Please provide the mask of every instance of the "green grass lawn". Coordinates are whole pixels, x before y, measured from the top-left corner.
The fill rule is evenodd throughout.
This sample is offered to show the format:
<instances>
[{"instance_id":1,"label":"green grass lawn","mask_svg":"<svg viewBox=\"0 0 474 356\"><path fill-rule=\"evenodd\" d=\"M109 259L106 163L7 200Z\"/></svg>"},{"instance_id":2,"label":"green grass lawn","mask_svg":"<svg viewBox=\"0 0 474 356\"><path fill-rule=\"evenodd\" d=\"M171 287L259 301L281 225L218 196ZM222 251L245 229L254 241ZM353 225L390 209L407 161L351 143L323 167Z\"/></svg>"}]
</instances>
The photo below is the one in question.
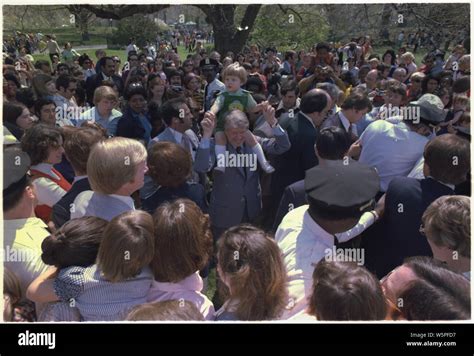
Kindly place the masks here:
<instances>
[{"instance_id":1,"label":"green grass lawn","mask_svg":"<svg viewBox=\"0 0 474 356\"><path fill-rule=\"evenodd\" d=\"M70 26L71 27L49 28L30 29L23 32L28 33L42 33L43 35L50 34L54 34L58 43L61 48L65 42L71 42L73 46L94 45L98 45L107 43L107 35L111 34L113 28L109 27L97 27L93 26L89 28L90 40L86 41L83 41L81 35L78 30L74 27ZM4 31L3 33L4 37L12 35L14 31Z\"/></svg>"},{"instance_id":2,"label":"green grass lawn","mask_svg":"<svg viewBox=\"0 0 474 356\"><path fill-rule=\"evenodd\" d=\"M121 60L123 65L124 62L125 64L126 59L125 50L123 50L107 49L105 45L104 48L108 56L118 56ZM79 55L80 54L87 53L89 57L96 61L95 53L96 49L89 49L87 50L78 50ZM38 54L34 54L33 56L35 60L48 60L49 62L49 55L45 52L46 53Z\"/></svg>"},{"instance_id":3,"label":"green grass lawn","mask_svg":"<svg viewBox=\"0 0 474 356\"><path fill-rule=\"evenodd\" d=\"M126 61L126 54L125 49L108 49L104 43L103 48L106 52L108 56L118 56L121 60L123 65ZM181 60L185 60L188 54L189 54L187 50L182 46L178 46L178 55L180 56ZM86 50L78 50L79 54L88 53L89 57L95 60L96 59L95 54L96 49L88 49ZM49 60L49 56L46 52L39 54L34 54L33 56L35 60ZM209 47L213 47L210 44Z\"/></svg>"}]
</instances>

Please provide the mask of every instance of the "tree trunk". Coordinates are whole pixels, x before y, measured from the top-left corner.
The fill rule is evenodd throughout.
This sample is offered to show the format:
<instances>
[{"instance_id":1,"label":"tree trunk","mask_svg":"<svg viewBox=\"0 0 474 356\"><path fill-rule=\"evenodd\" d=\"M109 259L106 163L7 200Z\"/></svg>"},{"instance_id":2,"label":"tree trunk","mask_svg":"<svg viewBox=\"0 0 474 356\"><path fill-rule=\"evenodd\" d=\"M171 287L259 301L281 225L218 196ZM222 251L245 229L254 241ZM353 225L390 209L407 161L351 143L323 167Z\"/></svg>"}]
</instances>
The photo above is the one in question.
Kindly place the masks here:
<instances>
[{"instance_id":1,"label":"tree trunk","mask_svg":"<svg viewBox=\"0 0 474 356\"><path fill-rule=\"evenodd\" d=\"M235 24L234 16L236 5L192 5L197 7L206 14L206 20L212 25L215 38L215 49L223 55L228 51L236 53L240 52L244 46L255 23L261 5L248 5L239 27L243 30L238 30ZM161 11L171 5L122 5L118 6L114 5L74 5L92 11L97 17L106 18L121 19L137 13L151 13ZM164 15L166 23L166 12ZM72 5L67 7L71 9Z\"/></svg>"}]
</instances>

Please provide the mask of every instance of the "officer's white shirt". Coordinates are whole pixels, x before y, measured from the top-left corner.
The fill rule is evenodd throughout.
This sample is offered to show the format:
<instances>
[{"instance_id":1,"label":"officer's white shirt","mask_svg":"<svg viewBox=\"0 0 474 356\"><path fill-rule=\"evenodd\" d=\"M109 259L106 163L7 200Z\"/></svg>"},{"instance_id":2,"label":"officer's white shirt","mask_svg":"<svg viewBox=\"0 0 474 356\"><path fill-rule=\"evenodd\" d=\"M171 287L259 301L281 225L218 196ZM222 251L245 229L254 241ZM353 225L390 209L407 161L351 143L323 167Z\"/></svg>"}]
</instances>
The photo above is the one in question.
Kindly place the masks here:
<instances>
[{"instance_id":1,"label":"officer's white shirt","mask_svg":"<svg viewBox=\"0 0 474 356\"><path fill-rule=\"evenodd\" d=\"M288 306L281 319L287 319L305 310L308 306L307 298L309 298L312 292L312 275L316 264L325 257L327 249L331 250L334 244L334 236L324 230L312 219L307 211L309 206L304 205L291 211L285 216L276 233L275 239L283 254L284 262L287 271L288 281L288 289L290 301Z\"/></svg>"}]
</instances>

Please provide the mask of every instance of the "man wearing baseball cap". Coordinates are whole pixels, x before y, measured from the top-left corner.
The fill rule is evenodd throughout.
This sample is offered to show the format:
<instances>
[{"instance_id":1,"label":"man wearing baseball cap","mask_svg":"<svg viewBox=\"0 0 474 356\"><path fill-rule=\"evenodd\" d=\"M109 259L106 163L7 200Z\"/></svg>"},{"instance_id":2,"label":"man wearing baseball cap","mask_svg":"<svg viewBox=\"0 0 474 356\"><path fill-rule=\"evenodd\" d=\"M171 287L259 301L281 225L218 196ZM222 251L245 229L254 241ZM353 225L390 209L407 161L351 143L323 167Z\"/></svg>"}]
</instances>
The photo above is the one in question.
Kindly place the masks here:
<instances>
[{"instance_id":1,"label":"man wearing baseball cap","mask_svg":"<svg viewBox=\"0 0 474 356\"><path fill-rule=\"evenodd\" d=\"M36 195L28 173L30 162L30 157L15 144L4 148L3 155L3 183L4 237L4 267L8 268L19 278L22 295L25 296L27 286L49 267L42 262L41 256L42 252L41 245L43 241L50 233L47 229L47 225L40 219L35 216L34 210L36 203Z\"/></svg>"},{"instance_id":2,"label":"man wearing baseball cap","mask_svg":"<svg viewBox=\"0 0 474 356\"><path fill-rule=\"evenodd\" d=\"M444 106L440 98L432 94L425 94L418 100L410 103L407 108L402 111L402 116L395 118L388 118L384 120L378 120L369 125L360 137L360 139L354 143L349 151L349 155L354 158L359 157L359 162L376 168L379 174L381 183L380 191L385 193L391 180L396 177L408 175L423 154L424 148L434 133L439 124L443 122L445 117Z\"/></svg>"},{"instance_id":3,"label":"man wearing baseball cap","mask_svg":"<svg viewBox=\"0 0 474 356\"><path fill-rule=\"evenodd\" d=\"M354 161L349 162L342 160L330 166L317 166L307 171L305 179L305 189L309 205L304 205L289 212L284 218L275 235L275 239L282 251L289 281L288 287L290 299L290 303L283 317L285 319L304 311L308 305L307 300L311 293L312 281L312 274L316 263L326 256L338 242L337 234L347 231L355 226L364 212L373 211L375 204L375 196L379 189L379 177L374 169Z\"/></svg>"}]
</instances>

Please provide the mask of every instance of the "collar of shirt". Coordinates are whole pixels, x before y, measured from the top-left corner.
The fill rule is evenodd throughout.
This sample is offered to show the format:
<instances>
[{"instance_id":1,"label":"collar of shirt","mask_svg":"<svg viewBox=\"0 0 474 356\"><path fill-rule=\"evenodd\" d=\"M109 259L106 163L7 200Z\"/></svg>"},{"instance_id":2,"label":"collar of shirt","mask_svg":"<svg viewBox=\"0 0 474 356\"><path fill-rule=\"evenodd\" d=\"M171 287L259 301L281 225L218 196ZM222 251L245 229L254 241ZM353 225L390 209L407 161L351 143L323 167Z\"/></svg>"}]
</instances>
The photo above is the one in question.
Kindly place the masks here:
<instances>
[{"instance_id":1,"label":"collar of shirt","mask_svg":"<svg viewBox=\"0 0 474 356\"><path fill-rule=\"evenodd\" d=\"M103 80L113 80L111 76L110 77L105 75L102 71L101 75L102 73Z\"/></svg>"},{"instance_id":2,"label":"collar of shirt","mask_svg":"<svg viewBox=\"0 0 474 356\"><path fill-rule=\"evenodd\" d=\"M7 230L18 230L22 229L35 227L44 228L48 228L48 226L40 219L36 217L28 217L30 218L14 219L10 219L12 220L5 219L4 222L4 229ZM7 241L4 241L4 245L5 243Z\"/></svg>"},{"instance_id":3,"label":"collar of shirt","mask_svg":"<svg viewBox=\"0 0 474 356\"><path fill-rule=\"evenodd\" d=\"M101 122L107 123L116 117L118 116L114 115L114 110L116 109L112 109L111 114L107 117L103 117L101 116L97 107L95 107L94 110L95 110L94 115L95 115L94 118L96 122L98 122L103 121ZM139 114L136 115L139 116Z\"/></svg>"},{"instance_id":4,"label":"collar of shirt","mask_svg":"<svg viewBox=\"0 0 474 356\"><path fill-rule=\"evenodd\" d=\"M299 113L309 120L309 121L314 128L316 128L316 127L312 119L304 113L300 111Z\"/></svg>"},{"instance_id":5,"label":"collar of shirt","mask_svg":"<svg viewBox=\"0 0 474 356\"><path fill-rule=\"evenodd\" d=\"M284 108L285 112L291 110L291 109L295 109L299 108L300 103L301 99L299 98L297 98L295 106L293 106L293 107L289 109L285 109L283 106L283 102L281 99L278 106L276 110L274 111L277 111Z\"/></svg>"},{"instance_id":6,"label":"collar of shirt","mask_svg":"<svg viewBox=\"0 0 474 356\"><path fill-rule=\"evenodd\" d=\"M455 185L450 184L441 182L442 181L437 180L431 176L429 176L425 178L430 178L434 180L439 183L448 187L454 191L455 189Z\"/></svg>"},{"instance_id":7,"label":"collar of shirt","mask_svg":"<svg viewBox=\"0 0 474 356\"><path fill-rule=\"evenodd\" d=\"M48 163L39 163L39 164L31 166L30 169L36 170L43 173L53 177L56 179L60 179L59 178L53 171L53 165L52 165Z\"/></svg>"},{"instance_id":8,"label":"collar of shirt","mask_svg":"<svg viewBox=\"0 0 474 356\"><path fill-rule=\"evenodd\" d=\"M89 177L86 175L81 175L83 176L78 176L74 177L73 182L73 184L80 180L87 178Z\"/></svg>"},{"instance_id":9,"label":"collar of shirt","mask_svg":"<svg viewBox=\"0 0 474 356\"><path fill-rule=\"evenodd\" d=\"M133 210L135 210L134 202L132 198L130 196L126 196L114 194L110 194L110 196L120 200L126 204Z\"/></svg>"},{"instance_id":10,"label":"collar of shirt","mask_svg":"<svg viewBox=\"0 0 474 356\"><path fill-rule=\"evenodd\" d=\"M334 235L330 234L317 224L310 215L308 209L304 212L303 223L303 228L308 230L314 238L320 241L324 244L330 247L334 246Z\"/></svg>"},{"instance_id":11,"label":"collar of shirt","mask_svg":"<svg viewBox=\"0 0 474 356\"><path fill-rule=\"evenodd\" d=\"M350 121L345 116L342 111L339 111L338 113L339 117L346 131L349 132L351 125Z\"/></svg>"},{"instance_id":12,"label":"collar of shirt","mask_svg":"<svg viewBox=\"0 0 474 356\"><path fill-rule=\"evenodd\" d=\"M224 91L231 95L234 95L239 96L243 95L242 87L241 89L240 87L237 91L233 92L229 92L227 89L227 87Z\"/></svg>"},{"instance_id":13,"label":"collar of shirt","mask_svg":"<svg viewBox=\"0 0 474 356\"><path fill-rule=\"evenodd\" d=\"M183 134L175 130L170 127L168 127L173 135L177 143L177 144L181 144L182 140Z\"/></svg>"},{"instance_id":14,"label":"collar of shirt","mask_svg":"<svg viewBox=\"0 0 474 356\"><path fill-rule=\"evenodd\" d=\"M200 292L203 287L203 281L197 270L196 272L180 281L175 283L153 281L152 286L153 289L157 289L161 291L169 292L188 291L196 291Z\"/></svg>"}]
</instances>

